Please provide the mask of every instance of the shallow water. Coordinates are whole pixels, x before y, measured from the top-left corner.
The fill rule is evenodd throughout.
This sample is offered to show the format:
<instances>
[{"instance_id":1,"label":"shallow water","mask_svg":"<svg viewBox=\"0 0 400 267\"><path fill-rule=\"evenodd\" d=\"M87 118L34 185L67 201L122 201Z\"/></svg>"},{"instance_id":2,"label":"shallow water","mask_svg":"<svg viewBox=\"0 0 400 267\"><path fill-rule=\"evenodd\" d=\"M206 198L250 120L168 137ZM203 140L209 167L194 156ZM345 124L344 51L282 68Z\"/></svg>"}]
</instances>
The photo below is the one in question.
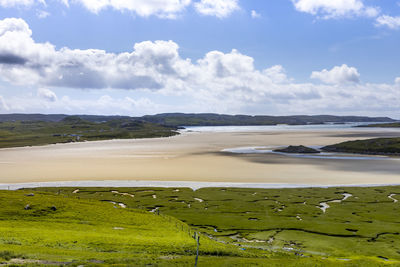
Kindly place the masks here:
<instances>
[{"instance_id":1,"label":"shallow water","mask_svg":"<svg viewBox=\"0 0 400 267\"><path fill-rule=\"evenodd\" d=\"M185 129L179 130L182 132L261 132L268 131L266 132L275 131L321 131L328 130L326 131L345 130L358 131L363 132L363 131L367 132L376 131L380 132L385 131L385 132L396 131L400 133L400 129L392 128L356 127L362 125L374 124L374 122L352 122L354 123L336 124L328 124L306 125L294 125L280 124L276 125L254 126L184 126Z\"/></svg>"},{"instance_id":2,"label":"shallow water","mask_svg":"<svg viewBox=\"0 0 400 267\"><path fill-rule=\"evenodd\" d=\"M272 147L268 147L262 146L264 147L244 147L230 148L221 150L221 152L224 152L240 154L270 154L283 155L289 157L303 158L318 159L325 159L354 160L400 160L400 157L394 157L375 155L367 155L344 153L340 153L322 152L318 154L306 154L290 153L278 152L272 151L282 147L278 146ZM308 146L317 149L321 146Z\"/></svg>"}]
</instances>

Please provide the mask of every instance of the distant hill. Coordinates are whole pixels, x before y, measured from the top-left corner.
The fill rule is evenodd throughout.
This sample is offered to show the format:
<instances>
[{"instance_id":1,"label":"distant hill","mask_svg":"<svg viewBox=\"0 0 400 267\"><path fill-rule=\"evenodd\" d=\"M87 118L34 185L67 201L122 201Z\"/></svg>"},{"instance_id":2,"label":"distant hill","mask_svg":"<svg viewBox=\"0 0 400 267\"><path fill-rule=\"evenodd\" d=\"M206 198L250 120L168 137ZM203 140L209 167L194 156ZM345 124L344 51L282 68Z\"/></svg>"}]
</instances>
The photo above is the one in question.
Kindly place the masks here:
<instances>
[{"instance_id":1,"label":"distant hill","mask_svg":"<svg viewBox=\"0 0 400 267\"><path fill-rule=\"evenodd\" d=\"M58 114L11 114L0 114L0 122L11 121L40 121L55 122L60 121L66 117L68 115Z\"/></svg>"},{"instance_id":2,"label":"distant hill","mask_svg":"<svg viewBox=\"0 0 400 267\"><path fill-rule=\"evenodd\" d=\"M96 122L84 120L79 116L68 116L57 122L51 121L9 121L0 123L0 148L29 146L62 143L90 141L117 139L152 138L159 137L168 137L178 134L177 127L167 126L152 123L141 120L129 119L115 119L103 122ZM54 117L49 118L54 119Z\"/></svg>"},{"instance_id":3,"label":"distant hill","mask_svg":"<svg viewBox=\"0 0 400 267\"><path fill-rule=\"evenodd\" d=\"M270 125L283 124L298 125L315 124L332 123L361 122L392 122L396 121L388 117L344 116L318 115L271 116L261 115L256 116L246 115L229 115L209 113L192 114L182 113L165 113L154 115L148 115L141 117L117 116L87 115L77 115L75 116L87 121L94 122L105 122L117 119L135 119L170 126L214 126L243 125ZM9 121L35 121L56 122L60 121L69 116L64 114L0 114L0 122Z\"/></svg>"},{"instance_id":4,"label":"distant hill","mask_svg":"<svg viewBox=\"0 0 400 267\"><path fill-rule=\"evenodd\" d=\"M65 118L71 116L64 114L0 114L0 122L11 121L36 121L53 122L57 122L61 121ZM132 119L128 116L115 116L93 115L76 115L73 117L79 117L80 119L92 122L105 122L117 119Z\"/></svg>"},{"instance_id":5,"label":"distant hill","mask_svg":"<svg viewBox=\"0 0 400 267\"><path fill-rule=\"evenodd\" d=\"M375 117L353 116L343 116L321 115L307 116L309 115L279 116L267 116L259 115L261 116L239 115L223 115L210 113L196 114L174 113L163 113L165 114L149 115L144 116L140 119L150 122L172 126L217 126L240 125L274 125L279 124L302 125L312 124L335 123L358 122L393 122L394 120L388 117Z\"/></svg>"}]
</instances>

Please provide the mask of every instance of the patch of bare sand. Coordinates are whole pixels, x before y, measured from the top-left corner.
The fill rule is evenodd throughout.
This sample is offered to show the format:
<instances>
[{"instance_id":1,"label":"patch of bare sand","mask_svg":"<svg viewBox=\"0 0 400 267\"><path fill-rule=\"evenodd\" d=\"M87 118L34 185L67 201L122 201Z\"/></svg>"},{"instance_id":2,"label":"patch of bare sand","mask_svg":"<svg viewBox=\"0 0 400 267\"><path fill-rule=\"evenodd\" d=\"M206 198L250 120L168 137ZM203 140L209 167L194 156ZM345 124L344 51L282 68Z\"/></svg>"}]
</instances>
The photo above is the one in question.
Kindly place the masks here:
<instances>
[{"instance_id":1,"label":"patch of bare sand","mask_svg":"<svg viewBox=\"0 0 400 267\"><path fill-rule=\"evenodd\" d=\"M347 131L344 137L343 131L325 131L239 132L233 133L186 133L179 136L167 138L103 141L5 149L0 149L0 183L11 183L57 181L94 180L162 180L185 181L275 183L318 184L344 184L399 183L400 166L397 161L377 171L372 167L382 163L377 161L371 164L355 161L336 161L311 159L295 159L282 156L256 155L251 156L220 153L222 149L251 146L320 145L326 145L348 140L365 138L366 131ZM375 132L370 132L367 137L374 137Z\"/></svg>"}]
</instances>

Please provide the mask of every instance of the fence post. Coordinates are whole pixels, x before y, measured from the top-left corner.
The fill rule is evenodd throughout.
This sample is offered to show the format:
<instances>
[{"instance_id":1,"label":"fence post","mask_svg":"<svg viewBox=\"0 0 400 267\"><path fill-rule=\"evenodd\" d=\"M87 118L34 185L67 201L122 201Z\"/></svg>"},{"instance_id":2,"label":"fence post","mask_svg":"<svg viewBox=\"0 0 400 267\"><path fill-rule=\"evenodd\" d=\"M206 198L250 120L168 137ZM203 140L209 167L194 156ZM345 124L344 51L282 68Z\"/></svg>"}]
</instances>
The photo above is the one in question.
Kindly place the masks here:
<instances>
[{"instance_id":1,"label":"fence post","mask_svg":"<svg viewBox=\"0 0 400 267\"><path fill-rule=\"evenodd\" d=\"M197 267L198 258L199 254L199 245L200 245L199 243L200 237L198 233L196 231L195 234L195 239L197 242L196 258L195 259L195 267Z\"/></svg>"}]
</instances>

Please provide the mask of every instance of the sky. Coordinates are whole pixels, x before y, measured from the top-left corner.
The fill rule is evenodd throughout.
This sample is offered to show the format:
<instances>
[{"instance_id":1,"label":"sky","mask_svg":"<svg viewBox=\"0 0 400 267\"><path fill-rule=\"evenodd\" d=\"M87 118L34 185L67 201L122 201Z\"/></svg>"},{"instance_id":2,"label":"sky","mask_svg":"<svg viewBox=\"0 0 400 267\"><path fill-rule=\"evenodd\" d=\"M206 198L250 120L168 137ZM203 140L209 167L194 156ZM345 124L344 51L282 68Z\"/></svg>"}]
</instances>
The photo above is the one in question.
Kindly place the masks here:
<instances>
[{"instance_id":1,"label":"sky","mask_svg":"<svg viewBox=\"0 0 400 267\"><path fill-rule=\"evenodd\" d=\"M0 113L44 113L126 115L135 116L168 112L276 115L320 114L386 116L400 119L400 0L150 0L0 0Z\"/></svg>"}]
</instances>

